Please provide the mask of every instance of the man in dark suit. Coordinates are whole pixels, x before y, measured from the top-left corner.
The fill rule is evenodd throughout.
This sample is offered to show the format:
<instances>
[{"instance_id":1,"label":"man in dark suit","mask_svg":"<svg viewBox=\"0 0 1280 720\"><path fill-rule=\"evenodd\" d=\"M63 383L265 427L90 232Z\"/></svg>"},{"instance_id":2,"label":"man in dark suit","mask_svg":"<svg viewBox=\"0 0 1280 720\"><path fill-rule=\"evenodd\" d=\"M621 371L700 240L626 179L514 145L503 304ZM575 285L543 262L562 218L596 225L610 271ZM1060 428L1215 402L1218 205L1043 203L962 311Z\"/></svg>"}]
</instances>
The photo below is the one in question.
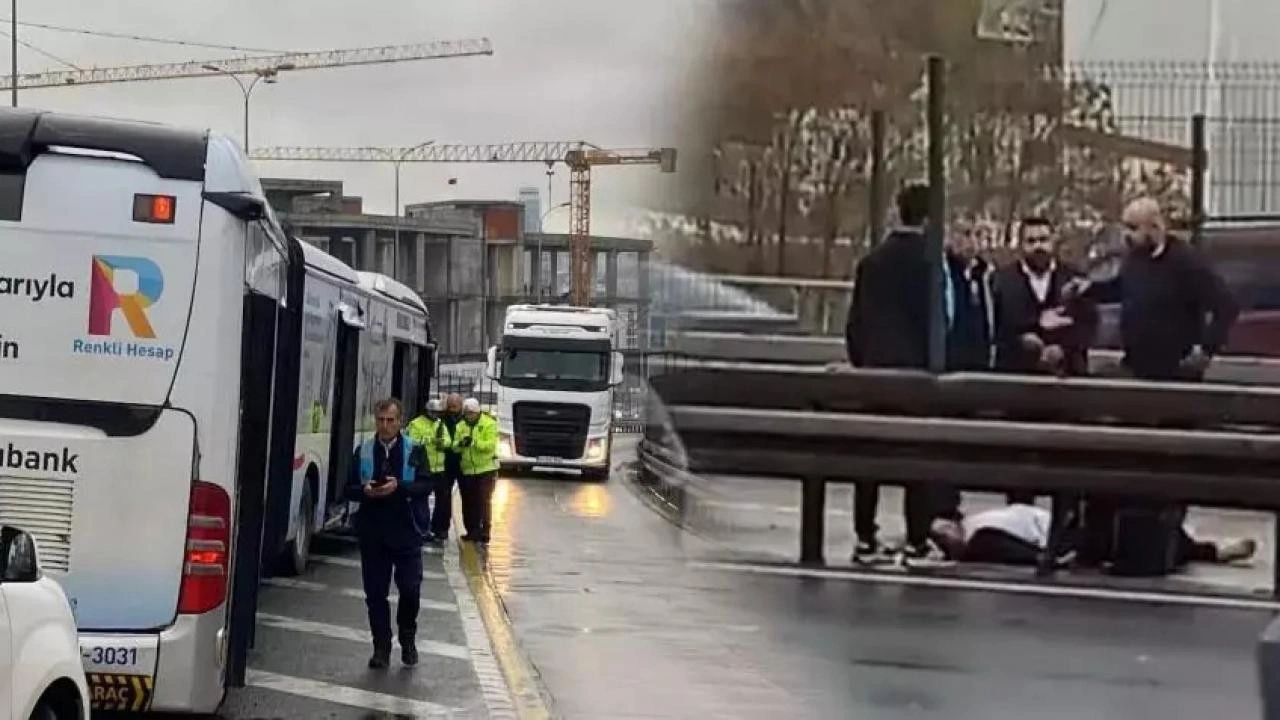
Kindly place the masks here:
<instances>
[{"instance_id":1,"label":"man in dark suit","mask_svg":"<svg viewBox=\"0 0 1280 720\"><path fill-rule=\"evenodd\" d=\"M1088 348L1096 329L1098 316L1094 304L1080 298L1063 301L1063 288L1081 276L1079 272L1061 263L1057 256L1057 238L1055 229L1049 220L1036 216L1023 218L1018 229L1019 260L997 271L994 280L994 293L996 333L996 369L1005 372L1032 374L1052 373L1060 375L1082 376L1088 373ZM1034 504L1036 495L1033 490L1008 493L1009 503Z\"/></svg>"},{"instance_id":2,"label":"man in dark suit","mask_svg":"<svg viewBox=\"0 0 1280 720\"><path fill-rule=\"evenodd\" d=\"M1034 374L1049 372L1073 376L1084 376L1088 370L1087 351L1097 326L1097 311L1093 303L1077 298L1065 302L1062 296L1063 288L1082 275L1057 259L1057 238L1053 225L1044 217L1028 217L1021 221L1019 229L1019 261L998 270L994 278L994 294L996 334L996 370Z\"/></svg>"},{"instance_id":3,"label":"man in dark suit","mask_svg":"<svg viewBox=\"0 0 1280 720\"><path fill-rule=\"evenodd\" d=\"M982 371L991 369L994 325L992 287L993 268L982 256L976 229L969 221L958 222L949 238L946 255L955 293L955 316L947 335L947 369L951 371Z\"/></svg>"},{"instance_id":4,"label":"man in dark suit","mask_svg":"<svg viewBox=\"0 0 1280 720\"><path fill-rule=\"evenodd\" d=\"M858 264L845 335L850 363L856 367L879 368L927 369L929 364L930 282L933 266L928 256L924 229L928 222L929 187L911 184L898 193L897 202L900 224ZM906 487L904 498L907 539L900 556L904 564L920 565L931 561L928 533L937 505L937 493L926 487ZM860 482L855 489L854 527L857 538L854 560L861 563L883 562L889 558L878 543L876 518L880 488L873 482ZM954 277L945 273L945 316L950 326L955 314Z\"/></svg>"}]
</instances>

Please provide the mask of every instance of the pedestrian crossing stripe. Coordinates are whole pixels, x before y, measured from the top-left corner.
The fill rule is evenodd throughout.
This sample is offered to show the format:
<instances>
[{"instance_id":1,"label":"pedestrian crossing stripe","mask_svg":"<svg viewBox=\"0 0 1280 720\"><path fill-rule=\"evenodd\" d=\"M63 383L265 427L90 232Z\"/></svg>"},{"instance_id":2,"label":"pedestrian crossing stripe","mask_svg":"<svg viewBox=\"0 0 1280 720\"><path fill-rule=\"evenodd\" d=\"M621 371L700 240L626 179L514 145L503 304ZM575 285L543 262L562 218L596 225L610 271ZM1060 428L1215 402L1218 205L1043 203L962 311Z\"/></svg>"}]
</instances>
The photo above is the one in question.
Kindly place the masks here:
<instances>
[{"instance_id":1,"label":"pedestrian crossing stripe","mask_svg":"<svg viewBox=\"0 0 1280 720\"><path fill-rule=\"evenodd\" d=\"M154 679L150 676L104 673L87 673L86 677L90 690L92 710L107 710L141 712L149 709L154 689Z\"/></svg>"}]
</instances>

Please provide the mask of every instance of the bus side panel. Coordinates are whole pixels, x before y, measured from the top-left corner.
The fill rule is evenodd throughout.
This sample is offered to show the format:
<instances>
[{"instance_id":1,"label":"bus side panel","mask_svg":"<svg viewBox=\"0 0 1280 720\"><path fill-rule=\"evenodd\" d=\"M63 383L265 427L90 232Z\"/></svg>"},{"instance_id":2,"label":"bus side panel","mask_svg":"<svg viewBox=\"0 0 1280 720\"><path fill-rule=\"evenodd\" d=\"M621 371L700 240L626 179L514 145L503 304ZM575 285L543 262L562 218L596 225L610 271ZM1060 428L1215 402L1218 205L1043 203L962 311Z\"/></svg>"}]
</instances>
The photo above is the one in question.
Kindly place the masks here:
<instances>
[{"instance_id":1,"label":"bus side panel","mask_svg":"<svg viewBox=\"0 0 1280 720\"><path fill-rule=\"evenodd\" d=\"M356 414L357 442L373 436L373 405L393 395L392 383L394 346L389 333L389 305L362 296L361 305L365 309L366 331L362 333L359 360L360 368L356 399Z\"/></svg>"},{"instance_id":2,"label":"bus side panel","mask_svg":"<svg viewBox=\"0 0 1280 720\"><path fill-rule=\"evenodd\" d=\"M327 506L333 499L328 497L329 456L330 436L335 410L334 381L338 337L340 289L313 273L308 273L304 285L302 349L298 405L298 428L294 461L295 471L295 498L300 491L308 468L313 466L317 469L318 489L313 498L315 505L314 528L325 527ZM296 537L298 523L296 517L291 517L290 538Z\"/></svg>"}]
</instances>

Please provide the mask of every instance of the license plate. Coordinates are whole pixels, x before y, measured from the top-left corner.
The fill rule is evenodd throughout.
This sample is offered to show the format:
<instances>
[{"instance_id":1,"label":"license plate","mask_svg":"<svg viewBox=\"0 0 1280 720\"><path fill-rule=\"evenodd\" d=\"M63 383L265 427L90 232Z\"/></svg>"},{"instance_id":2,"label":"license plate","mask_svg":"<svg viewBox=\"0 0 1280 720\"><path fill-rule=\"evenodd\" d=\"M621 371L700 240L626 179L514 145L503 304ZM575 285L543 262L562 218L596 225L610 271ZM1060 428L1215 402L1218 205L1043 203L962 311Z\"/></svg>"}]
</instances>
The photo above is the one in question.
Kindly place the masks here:
<instances>
[{"instance_id":1,"label":"license plate","mask_svg":"<svg viewBox=\"0 0 1280 720\"><path fill-rule=\"evenodd\" d=\"M561 462L561 458L551 457L538 457L535 461L539 463L558 464Z\"/></svg>"}]
</instances>

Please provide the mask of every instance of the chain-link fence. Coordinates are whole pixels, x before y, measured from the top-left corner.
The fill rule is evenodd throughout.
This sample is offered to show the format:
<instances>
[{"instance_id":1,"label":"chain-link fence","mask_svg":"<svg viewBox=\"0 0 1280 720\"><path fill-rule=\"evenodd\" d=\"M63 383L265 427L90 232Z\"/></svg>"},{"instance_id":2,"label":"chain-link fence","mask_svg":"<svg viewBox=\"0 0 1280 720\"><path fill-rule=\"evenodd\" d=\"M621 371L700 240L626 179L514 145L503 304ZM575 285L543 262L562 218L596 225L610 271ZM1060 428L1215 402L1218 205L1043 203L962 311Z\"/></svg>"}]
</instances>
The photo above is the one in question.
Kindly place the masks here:
<instances>
[{"instance_id":1,"label":"chain-link fence","mask_svg":"<svg viewBox=\"0 0 1280 720\"><path fill-rule=\"evenodd\" d=\"M1141 194L1155 195L1188 224L1196 218L1196 160L1203 161L1201 218L1263 220L1280 213L1280 64L1218 64L1162 62L1036 66L999 55L948 66L944 157L951 217L973 221L993 246L1009 245L1021 216L1044 213L1067 230L1093 228L1101 221L1115 218L1126 199ZM842 106L784 109L776 114L772 137L765 141L726 139L716 150L715 198L708 231L694 243L700 254L694 261L716 271L847 278L856 257L878 238L888 221L896 188L927 176L927 131L924 109L927 94L923 78L910 92ZM1191 127L1195 115L1205 116L1202 144L1197 148Z\"/></svg>"}]
</instances>

